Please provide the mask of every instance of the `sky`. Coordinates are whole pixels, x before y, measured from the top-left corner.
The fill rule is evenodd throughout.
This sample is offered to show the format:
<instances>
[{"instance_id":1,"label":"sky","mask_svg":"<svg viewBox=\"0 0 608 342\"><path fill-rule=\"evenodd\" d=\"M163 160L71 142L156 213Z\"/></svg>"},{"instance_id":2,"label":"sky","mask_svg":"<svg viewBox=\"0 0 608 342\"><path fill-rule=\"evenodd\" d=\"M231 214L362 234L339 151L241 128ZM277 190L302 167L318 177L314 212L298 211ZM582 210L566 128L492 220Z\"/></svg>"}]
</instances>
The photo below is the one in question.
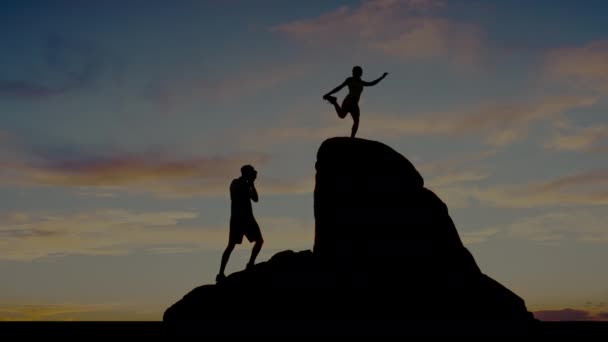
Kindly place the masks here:
<instances>
[{"instance_id":1,"label":"sky","mask_svg":"<svg viewBox=\"0 0 608 342\"><path fill-rule=\"evenodd\" d=\"M260 200L253 208L266 242L257 262L268 260L277 251L312 249L314 234L313 193L316 151L325 138L350 135L351 118L340 119L322 96L345 80L355 64L363 67L363 79L371 81L388 71L388 78L362 92L359 137L384 142L413 162L431 189L446 203L461 237L483 272L518 294L537 318L552 320L608 320L608 161L608 30L606 1L483 1L479 0L275 1L216 0L202 1L8 1L0 3L0 273L0 320L161 320L163 311L195 287L214 282L227 240L230 211L229 182L240 175L240 165L253 164L259 172L257 184ZM245 243L234 249L226 273L243 270L253 245Z\"/></svg>"}]
</instances>

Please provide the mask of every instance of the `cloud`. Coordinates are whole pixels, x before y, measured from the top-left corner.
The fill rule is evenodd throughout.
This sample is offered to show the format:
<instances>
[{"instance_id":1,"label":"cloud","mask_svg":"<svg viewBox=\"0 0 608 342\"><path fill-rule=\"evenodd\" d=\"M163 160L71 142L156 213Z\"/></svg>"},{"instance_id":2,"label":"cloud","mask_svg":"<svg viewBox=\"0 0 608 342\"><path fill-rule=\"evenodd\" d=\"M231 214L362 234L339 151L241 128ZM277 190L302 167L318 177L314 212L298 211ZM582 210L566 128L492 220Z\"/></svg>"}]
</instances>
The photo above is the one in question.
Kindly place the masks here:
<instances>
[{"instance_id":1,"label":"cloud","mask_svg":"<svg viewBox=\"0 0 608 342\"><path fill-rule=\"evenodd\" d=\"M276 87L283 83L302 77L310 70L312 64L301 62L296 62L291 64L275 65L257 65L250 63L245 70L233 71L219 76L196 74L191 74L180 76L172 75L169 79L151 82L143 93L144 98L151 100L168 110L203 99L207 101L224 101L256 94Z\"/></svg>"},{"instance_id":2,"label":"cloud","mask_svg":"<svg viewBox=\"0 0 608 342\"><path fill-rule=\"evenodd\" d=\"M453 111L411 114L391 115L372 113L365 114L362 119L363 123L360 129L362 134L379 138L392 139L407 136L477 136L488 144L495 146L504 146L521 140L528 136L528 132L533 125L545 121L557 120L565 113L571 110L593 106L597 102L597 98L578 96L560 96L558 97L547 97L526 103L502 103L478 105L470 109L464 109ZM263 141L257 143L280 143L285 141L312 140L317 140L344 132L344 127L336 123L325 123L320 127L301 127L285 121L278 125L262 131L257 137L261 136Z\"/></svg>"},{"instance_id":3,"label":"cloud","mask_svg":"<svg viewBox=\"0 0 608 342\"><path fill-rule=\"evenodd\" d=\"M558 80L562 80L582 88L589 89L604 93L608 92L608 40L596 40L588 43L582 46L557 48L551 51L547 54L545 64L545 73L551 79Z\"/></svg>"},{"instance_id":4,"label":"cloud","mask_svg":"<svg viewBox=\"0 0 608 342\"><path fill-rule=\"evenodd\" d=\"M553 212L526 218L516 221L504 227L505 232L508 237L525 240L553 244L568 239L583 243L608 243L608 230L605 223L608 218L606 215L595 215L589 212L581 210L575 211L567 211Z\"/></svg>"},{"instance_id":5,"label":"cloud","mask_svg":"<svg viewBox=\"0 0 608 342\"><path fill-rule=\"evenodd\" d=\"M521 208L556 206L603 205L608 205L608 173L604 170L595 170L567 176L552 180L530 182L526 184L498 185L483 188L473 186L461 190L469 193L471 197L485 204L498 207Z\"/></svg>"},{"instance_id":6,"label":"cloud","mask_svg":"<svg viewBox=\"0 0 608 342\"><path fill-rule=\"evenodd\" d=\"M482 164L477 164L473 167L474 163L478 163L496 155L499 151L496 149L490 149L477 152L471 152L454 154L447 158L428 162L424 162L417 163L417 169L424 175L425 181L425 186L439 194L448 203L450 208L464 208L468 206L470 200L468 194L452 190L465 186L470 183L474 184L489 178L491 174L485 168ZM471 240L478 240L475 236Z\"/></svg>"},{"instance_id":7,"label":"cloud","mask_svg":"<svg viewBox=\"0 0 608 342\"><path fill-rule=\"evenodd\" d=\"M178 223L183 220L191 220L197 217L199 213L187 212L142 212L138 213L121 210L100 210L95 212L79 213L62 215L50 214L31 214L19 220L10 219L6 217L0 223L0 244L2 252L0 258L11 260L32 260L46 257L76 254L81 255L118 255L127 254L131 248L143 247L156 244L160 245L164 244L169 245L178 242L185 243L184 236L189 234L193 237L199 235L195 230L191 232L180 230ZM175 229L174 236L169 228Z\"/></svg>"},{"instance_id":8,"label":"cloud","mask_svg":"<svg viewBox=\"0 0 608 342\"><path fill-rule=\"evenodd\" d=\"M140 194L150 194L161 197L177 197L225 195L230 181L240 175L240 167L245 164L252 164L257 167L265 165L271 158L267 155L256 153L236 154L225 156L176 159L159 152L131 153L116 152L104 155L88 154L77 149L68 153L58 153L51 151L33 152L23 148L10 148L4 157L0 159L0 185L31 187L48 186L74 188L78 190L78 194L99 197L112 197L117 192ZM266 194L311 192L314 186L310 179L294 180L272 179L261 176L257 187Z\"/></svg>"},{"instance_id":9,"label":"cloud","mask_svg":"<svg viewBox=\"0 0 608 342\"><path fill-rule=\"evenodd\" d=\"M422 136L432 135L453 136L477 134L490 145L503 146L520 140L527 136L529 130L532 125L541 121L553 119L570 110L583 107L589 107L596 103L596 98L569 96L543 98L530 103L516 104L500 104L484 105L474 109L451 112L428 113L420 115L399 117L395 116L369 115L366 121L366 132L370 134L394 137L407 135Z\"/></svg>"},{"instance_id":10,"label":"cloud","mask_svg":"<svg viewBox=\"0 0 608 342\"><path fill-rule=\"evenodd\" d=\"M77 321L115 321L119 320L138 321L143 321L158 320L158 314L154 314L150 312L142 312L129 305L113 304L73 304L67 303L65 304L4 304L0 305L0 321Z\"/></svg>"},{"instance_id":11,"label":"cloud","mask_svg":"<svg viewBox=\"0 0 608 342\"><path fill-rule=\"evenodd\" d=\"M594 170L580 173L573 175L560 178L540 184L533 186L528 190L531 192L552 192L567 188L578 187L578 188L589 185L592 189L602 185L608 185L608 169L602 169L600 170Z\"/></svg>"},{"instance_id":12,"label":"cloud","mask_svg":"<svg viewBox=\"0 0 608 342\"><path fill-rule=\"evenodd\" d=\"M604 321L608 320L604 312L596 313L584 310L565 308L567 309L555 310L541 310L533 312L534 316L538 319L542 321Z\"/></svg>"},{"instance_id":13,"label":"cloud","mask_svg":"<svg viewBox=\"0 0 608 342\"><path fill-rule=\"evenodd\" d=\"M118 150L107 150L102 153L89 151L76 146L58 147L46 147L42 149L34 149L22 142L17 143L17 139L7 139L7 143L0 145L0 186L33 187L54 187L73 188L78 196L113 197L119 194L147 194L164 198L226 195L231 180L240 176L241 165L251 164L258 168L263 168L272 158L267 154L252 152L213 156L196 156L177 158L162 150L151 150L143 152L125 152ZM272 178L262 172L257 181L258 189L262 194L289 194L310 193L314 188L314 177L298 179Z\"/></svg>"},{"instance_id":14,"label":"cloud","mask_svg":"<svg viewBox=\"0 0 608 342\"><path fill-rule=\"evenodd\" d=\"M460 183L475 182L486 179L490 176L488 173L472 170L463 170L448 173L447 172L437 176L431 178L430 180L426 182L429 186L438 187L447 186L456 184Z\"/></svg>"},{"instance_id":15,"label":"cloud","mask_svg":"<svg viewBox=\"0 0 608 342\"><path fill-rule=\"evenodd\" d=\"M465 231L460 233L464 244L482 243L490 239L512 239L529 241L545 245L558 245L566 241L576 242L583 244L608 244L608 232L605 223L608 219L608 215L595 213L582 209L556 211L515 219L509 223L475 231Z\"/></svg>"},{"instance_id":16,"label":"cloud","mask_svg":"<svg viewBox=\"0 0 608 342\"><path fill-rule=\"evenodd\" d=\"M155 253L179 253L205 250L222 250L227 242L229 211L224 225L202 227L193 221L202 215L198 212L184 211L168 211L138 212L119 209L106 209L79 213L6 213L0 216L0 260L32 260L70 255L125 255L134 250L145 250ZM314 223L289 217L257 217L266 241L265 249L282 249L311 248L314 240Z\"/></svg>"},{"instance_id":17,"label":"cloud","mask_svg":"<svg viewBox=\"0 0 608 342\"><path fill-rule=\"evenodd\" d=\"M339 42L340 46L348 46L350 51L361 49L378 52L388 56L406 60L439 57L446 57L458 63L470 64L475 61L483 36L481 30L474 25L441 18L432 14L445 5L445 1L421 0L378 0L376 1L363 1L356 7L343 6L317 17L280 24L272 27L270 31L280 33L297 41L313 46L321 45L330 47Z\"/></svg>"},{"instance_id":18,"label":"cloud","mask_svg":"<svg viewBox=\"0 0 608 342\"><path fill-rule=\"evenodd\" d=\"M33 99L43 99L58 96L81 89L99 79L102 73L110 66L116 67L115 58L110 56L97 47L87 42L70 40L59 37L50 37L44 41L43 52L39 54L39 62L42 66L41 71L37 65L30 66L31 74L24 75L22 79L16 79L0 78L0 98Z\"/></svg>"},{"instance_id":19,"label":"cloud","mask_svg":"<svg viewBox=\"0 0 608 342\"><path fill-rule=\"evenodd\" d=\"M389 56L405 60L431 58L441 56L449 56L459 63L470 65L474 63L479 53L482 37L480 30L473 25L454 22L446 19L424 18L415 18L407 21L407 25L403 26L403 32L392 38L371 43L369 46Z\"/></svg>"},{"instance_id":20,"label":"cloud","mask_svg":"<svg viewBox=\"0 0 608 342\"><path fill-rule=\"evenodd\" d=\"M501 230L497 228L488 228L490 229L485 229L477 231L468 231L460 232L459 234L461 238L463 243L467 245L475 244L484 242L495 236L501 232Z\"/></svg>"},{"instance_id":21,"label":"cloud","mask_svg":"<svg viewBox=\"0 0 608 342\"><path fill-rule=\"evenodd\" d=\"M559 151L595 151L608 149L608 124L597 124L590 127L576 127L568 126L557 130L549 140L545 144L546 149L553 149Z\"/></svg>"},{"instance_id":22,"label":"cloud","mask_svg":"<svg viewBox=\"0 0 608 342\"><path fill-rule=\"evenodd\" d=\"M582 172L553 179L515 184L498 184L490 178L490 174L479 169L455 170L447 170L437 173L426 182L427 186L437 193L440 197L444 198L449 207L467 207L474 203L484 206L500 208L536 208L557 207L602 206L608 205L608 171L603 169ZM491 185L479 185L480 181L495 183Z\"/></svg>"}]
</instances>

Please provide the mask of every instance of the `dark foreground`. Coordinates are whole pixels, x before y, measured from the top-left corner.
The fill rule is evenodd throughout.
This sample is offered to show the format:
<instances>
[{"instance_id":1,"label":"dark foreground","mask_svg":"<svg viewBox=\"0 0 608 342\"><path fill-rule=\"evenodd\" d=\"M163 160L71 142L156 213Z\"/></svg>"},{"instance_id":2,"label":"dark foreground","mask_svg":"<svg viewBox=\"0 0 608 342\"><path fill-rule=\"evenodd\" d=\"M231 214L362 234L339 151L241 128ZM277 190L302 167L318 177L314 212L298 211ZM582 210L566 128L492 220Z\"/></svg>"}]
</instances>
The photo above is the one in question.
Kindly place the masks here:
<instances>
[{"instance_id":1,"label":"dark foreground","mask_svg":"<svg viewBox=\"0 0 608 342\"><path fill-rule=\"evenodd\" d=\"M540 322L526 331L508 329L508 326L500 324L489 324L470 326L459 324L455 322L411 322L406 327L402 324L396 325L392 322L367 324L362 322L353 323L341 322L334 322L327 324L300 322L296 323L280 322L273 324L266 322L258 322L240 323L228 326L211 322L208 326L171 326L161 322L0 322L0 340L8 341L5 337L58 337L62 338L71 337L79 338L90 337L117 337L130 338L153 337L182 337L194 336L201 337L210 336L223 337L246 336L275 336L288 337L311 336L355 336L359 337L402 336L516 336L543 337L608 337L608 322Z\"/></svg>"}]
</instances>

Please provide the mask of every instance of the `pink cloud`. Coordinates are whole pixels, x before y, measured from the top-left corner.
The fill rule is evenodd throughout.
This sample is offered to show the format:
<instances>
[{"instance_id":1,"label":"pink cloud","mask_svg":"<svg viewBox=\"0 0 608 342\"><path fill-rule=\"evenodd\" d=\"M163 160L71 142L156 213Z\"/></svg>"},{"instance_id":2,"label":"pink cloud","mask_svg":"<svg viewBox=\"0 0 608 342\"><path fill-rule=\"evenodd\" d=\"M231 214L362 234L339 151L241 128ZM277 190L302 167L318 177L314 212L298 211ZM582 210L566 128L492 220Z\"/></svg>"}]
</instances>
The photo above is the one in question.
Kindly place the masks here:
<instances>
[{"instance_id":1,"label":"pink cloud","mask_svg":"<svg viewBox=\"0 0 608 342\"><path fill-rule=\"evenodd\" d=\"M268 162L269 157L259 153L235 154L224 156L181 158L174 158L162 153L151 152L141 153L124 153L116 152L110 155L102 156L92 154L88 155L85 151L77 151L69 158L51 153L33 153L15 143L13 146L7 144L5 153L0 153L0 185L28 187L37 187L44 186L74 188L79 189L80 194L97 194L102 193L106 196L112 196L114 191L142 193L149 193L160 196L179 196L212 195L225 192L231 177L239 177L241 165L252 164L258 167Z\"/></svg>"},{"instance_id":2,"label":"pink cloud","mask_svg":"<svg viewBox=\"0 0 608 342\"><path fill-rule=\"evenodd\" d=\"M403 28L403 32L391 38L370 43L369 46L390 56L402 59L418 59L431 58L439 56L450 56L455 61L461 64L474 64L481 45L482 35L479 29L473 25L454 22L449 20L432 18L415 18L407 21Z\"/></svg>"},{"instance_id":3,"label":"pink cloud","mask_svg":"<svg viewBox=\"0 0 608 342\"><path fill-rule=\"evenodd\" d=\"M445 5L445 1L415 0L386 0L384 1L363 1L356 7L343 6L335 10L316 17L281 24L271 28L271 32L278 32L305 44L331 46L339 42L339 47L347 47L352 50L361 48L377 52L400 59L415 59L439 57L446 57L458 63L470 64L475 60L484 35L475 25L433 16L434 10Z\"/></svg>"},{"instance_id":4,"label":"pink cloud","mask_svg":"<svg viewBox=\"0 0 608 342\"><path fill-rule=\"evenodd\" d=\"M50 152L33 153L19 144L4 144L5 151L0 150L0 186L35 187L59 187L76 189L79 196L113 197L121 193L147 194L165 198L225 195L230 181L240 176L241 165L251 164L258 168L262 167L270 161L270 156L260 153L246 153L221 156L183 158L179 159L169 156L165 153L150 152L142 153L125 153L117 152L103 156L91 154L77 150L71 151L70 158ZM267 178L263 173L258 181L259 190L265 194L310 193L314 187L314 179L310 177L301 179L283 179ZM15 143L10 138L8 143Z\"/></svg>"}]
</instances>

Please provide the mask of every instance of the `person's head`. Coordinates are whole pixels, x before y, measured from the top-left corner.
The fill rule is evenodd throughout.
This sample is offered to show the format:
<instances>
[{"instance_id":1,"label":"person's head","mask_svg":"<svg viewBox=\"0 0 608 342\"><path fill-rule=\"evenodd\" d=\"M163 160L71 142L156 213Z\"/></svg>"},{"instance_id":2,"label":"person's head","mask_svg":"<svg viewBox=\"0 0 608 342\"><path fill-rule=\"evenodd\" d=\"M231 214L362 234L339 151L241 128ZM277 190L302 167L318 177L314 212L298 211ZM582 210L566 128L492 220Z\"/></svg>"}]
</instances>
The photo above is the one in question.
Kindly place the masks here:
<instances>
[{"instance_id":1,"label":"person's head","mask_svg":"<svg viewBox=\"0 0 608 342\"><path fill-rule=\"evenodd\" d=\"M352 70L352 73L354 77L361 77L363 72L361 67L359 66L354 66Z\"/></svg>"},{"instance_id":2,"label":"person's head","mask_svg":"<svg viewBox=\"0 0 608 342\"><path fill-rule=\"evenodd\" d=\"M250 165L245 165L241 167L241 174L243 178L253 181L254 180L257 178L257 171Z\"/></svg>"}]
</instances>

